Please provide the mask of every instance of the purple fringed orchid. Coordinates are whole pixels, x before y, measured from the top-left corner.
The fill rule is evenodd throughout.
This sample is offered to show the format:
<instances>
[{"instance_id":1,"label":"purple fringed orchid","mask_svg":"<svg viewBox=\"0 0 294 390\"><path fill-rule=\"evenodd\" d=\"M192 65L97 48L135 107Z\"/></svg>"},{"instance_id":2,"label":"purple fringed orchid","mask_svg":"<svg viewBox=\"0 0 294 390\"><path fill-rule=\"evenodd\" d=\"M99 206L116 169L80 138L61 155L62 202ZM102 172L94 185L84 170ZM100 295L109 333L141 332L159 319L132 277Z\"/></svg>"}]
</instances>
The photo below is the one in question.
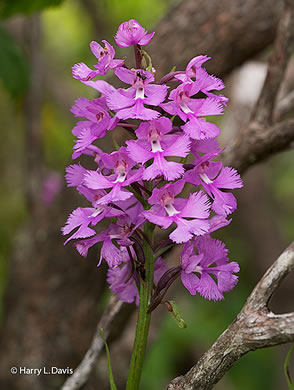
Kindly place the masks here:
<instances>
[{"instance_id":1,"label":"purple fringed orchid","mask_svg":"<svg viewBox=\"0 0 294 390\"><path fill-rule=\"evenodd\" d=\"M149 150L149 145L145 148L135 141L127 141L127 151L131 158L138 163L144 164L146 162L153 159L153 163L145 169L142 178L146 180L152 180L159 176L163 176L168 181L176 179L182 176L184 172L183 164L166 160L166 157L176 156L179 157L185 157L189 154L191 142L188 136L178 136L170 146L165 149L162 149L159 139L153 134L151 144L151 150Z\"/></svg>"},{"instance_id":2,"label":"purple fringed orchid","mask_svg":"<svg viewBox=\"0 0 294 390\"><path fill-rule=\"evenodd\" d=\"M154 80L154 76L149 72L139 69L134 69L118 68L115 73L120 80L132 86L126 90L120 89L114 91L107 96L107 102L110 109L116 111L116 117L120 119L127 119L131 118L145 120L149 120L157 118L160 114L155 110L145 107L145 105L157 106L164 101L167 91L167 86L151 84Z\"/></svg>"},{"instance_id":3,"label":"purple fringed orchid","mask_svg":"<svg viewBox=\"0 0 294 390\"><path fill-rule=\"evenodd\" d=\"M96 139L104 137L107 130L111 130L115 128L117 124L117 120L111 117L108 112L105 98L95 99L91 101L85 98L78 98L70 111L77 117L85 117L87 121L79 121L73 129L72 133L78 138L75 142L74 149L73 159L77 158L85 151L93 151L96 147L93 148L92 144Z\"/></svg>"},{"instance_id":4,"label":"purple fringed orchid","mask_svg":"<svg viewBox=\"0 0 294 390\"><path fill-rule=\"evenodd\" d=\"M88 171L85 175L83 181L88 188L96 190L103 189L112 189L106 195L99 199L98 204L105 204L118 201L125 200L133 196L132 192L124 188L128 186L134 182L139 181L142 177L142 168L138 169L132 169L136 163L131 160L125 152L126 151L118 151L104 157L105 167L112 170L113 174L106 176L97 171Z\"/></svg>"},{"instance_id":5,"label":"purple fringed orchid","mask_svg":"<svg viewBox=\"0 0 294 390\"><path fill-rule=\"evenodd\" d=\"M138 45L143 46L148 44L154 35L154 32L147 34L146 30L136 21L136 20L132 19L127 22L122 23L119 27L114 39L116 43L119 47L124 48L134 45Z\"/></svg>"},{"instance_id":6,"label":"purple fringed orchid","mask_svg":"<svg viewBox=\"0 0 294 390\"><path fill-rule=\"evenodd\" d=\"M122 48L134 46L136 66L128 68L123 59L115 59L115 49L105 40L104 47L94 41L89 45L97 61L92 70L82 62L73 66L73 77L80 80L85 86L93 88L99 95L96 99L78 98L70 110L79 120L73 130L73 135L77 137L74 145L73 159L85 155L84 165L72 164L66 170L66 182L69 187L74 187L89 203L88 207L78 207L71 213L62 229L62 233L69 236L66 241L75 240L73 245L82 256L87 256L89 249L100 243L101 247L98 264L104 261L108 268L107 279L111 289L122 301L140 303L138 290L148 288L149 312L160 304L170 285L179 277L192 296L198 293L207 299L218 300L237 283L238 264L234 262L229 262L225 245L209 236L232 221L227 217L237 208L236 199L228 190L242 187L242 181L236 170L213 159L222 153L216 138L220 132L218 126L208 120L209 116L222 115L228 99L219 93L224 87L223 81L204 70L204 63L211 58L202 55L193 58L184 70L170 73L157 82L155 78L156 73L149 55L140 47L149 43L155 33L149 33L134 19L120 25L115 36L115 43ZM159 256L171 245L185 243L179 263L170 268ZM103 139L112 130L121 144L114 143L115 150L105 152ZM120 85L116 88L104 80L92 78L113 71ZM158 228L169 229L169 238L162 241L157 232ZM156 258L153 277L153 263ZM101 221L107 222L102 228ZM90 158L92 165L87 165Z\"/></svg>"},{"instance_id":7,"label":"purple fringed orchid","mask_svg":"<svg viewBox=\"0 0 294 390\"><path fill-rule=\"evenodd\" d=\"M234 168L228 167L223 167L223 163L211 161L219 152L215 153L208 153L195 159L195 168L185 173L185 180L190 183L196 185L202 185L207 193L213 200L211 207L217 214L226 216L232 213L237 207L237 203L235 197L230 193L221 191L221 189L231 189L240 188L244 185L240 177L240 176ZM197 144L194 150L197 149Z\"/></svg>"},{"instance_id":8,"label":"purple fringed orchid","mask_svg":"<svg viewBox=\"0 0 294 390\"><path fill-rule=\"evenodd\" d=\"M184 181L166 185L160 189L155 189L148 201L154 207L149 211L145 211L141 214L151 222L166 229L174 223L178 226L169 236L171 240L177 243L181 243L186 242L191 239L194 235L202 235L208 232L209 228L209 223L207 219L209 216L209 202L207 196L202 192L191 193L188 199L174 197L182 191L184 185Z\"/></svg>"},{"instance_id":9,"label":"purple fringed orchid","mask_svg":"<svg viewBox=\"0 0 294 390\"><path fill-rule=\"evenodd\" d=\"M90 69L86 64L82 63L75 64L72 68L72 73L73 77L82 81L87 81L91 80L98 75L104 75L111 69L115 69L118 67L123 66L125 60L118 60L114 59L115 51L113 47L106 41L104 40L102 41L105 45L104 49L97 41L92 41L90 44L90 48L92 52L98 61L96 65L94 65L95 70Z\"/></svg>"},{"instance_id":10,"label":"purple fringed orchid","mask_svg":"<svg viewBox=\"0 0 294 390\"><path fill-rule=\"evenodd\" d=\"M213 239L208 236L204 236L195 239L185 244L181 254L181 280L184 285L192 295L195 295L197 292L206 299L215 300L223 299L223 293L232 289L236 284L238 279L235 273L239 272L239 265L235 262L229 262L227 255L228 251L221 241ZM196 248L197 254L195 252Z\"/></svg>"},{"instance_id":11,"label":"purple fringed orchid","mask_svg":"<svg viewBox=\"0 0 294 390\"><path fill-rule=\"evenodd\" d=\"M224 89L224 84L222 80L212 75L209 75L205 69L201 67L206 61L211 58L207 56L197 56L192 59L188 64L186 68L185 73L181 73L176 75L174 77L184 83L187 82L192 82L197 80L201 81L201 87L200 91L210 97L214 98L218 100L224 104L226 104L229 99L224 96L220 94L216 95L210 91L218 90L217 91Z\"/></svg>"},{"instance_id":12,"label":"purple fringed orchid","mask_svg":"<svg viewBox=\"0 0 294 390\"><path fill-rule=\"evenodd\" d=\"M223 113L223 106L219 100L215 98L197 99L190 97L201 91L201 80L198 82L182 84L170 93L169 98L171 101L167 103L161 104L162 108L171 115L177 115L186 123L181 127L187 135L193 139L199 140L209 138L214 138L218 136L220 132L219 128L213 123L207 122L204 117L211 115L219 115Z\"/></svg>"}]
</instances>

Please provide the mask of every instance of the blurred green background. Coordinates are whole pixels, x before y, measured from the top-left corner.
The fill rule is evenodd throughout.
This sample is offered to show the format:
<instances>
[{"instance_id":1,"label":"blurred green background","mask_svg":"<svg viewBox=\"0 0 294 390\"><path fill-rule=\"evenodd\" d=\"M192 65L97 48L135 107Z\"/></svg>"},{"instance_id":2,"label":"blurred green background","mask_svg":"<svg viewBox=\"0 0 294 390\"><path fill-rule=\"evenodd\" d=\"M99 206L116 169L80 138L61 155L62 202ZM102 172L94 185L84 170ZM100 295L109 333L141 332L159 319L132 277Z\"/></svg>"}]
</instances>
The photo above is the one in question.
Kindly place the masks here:
<instances>
[{"instance_id":1,"label":"blurred green background","mask_svg":"<svg viewBox=\"0 0 294 390\"><path fill-rule=\"evenodd\" d=\"M23 167L26 157L24 99L31 81L35 76L30 67L24 40L19 28L26 16L36 11L41 11L41 26L42 40L41 49L44 78L41 114L41 139L45 168L63 176L65 167L70 163L73 141L71 130L75 122L69 111L71 105L77 97L82 96L93 98L96 94L71 77L71 65L82 61L92 66L94 60L88 45L90 41L106 39L113 43L113 35L121 22L134 18L150 31L167 11L173 0L104 0L88 2L71 0L54 0L16 1L2 0L0 7L2 22L0 26L0 113L1 122L0 165L1 174L0 193L0 292L2 297L7 281L7 270L16 232L24 225L29 217L25 196ZM251 290L269 263L258 266L254 263L254 244L251 240L254 233L248 233L242 214L255 202L254 198L246 198L246 185L239 203L241 211L233 216L234 223L217 236L226 242L232 260L237 260L241 265L240 281L236 288L226 296L225 301L216 303L207 301L198 296L190 297L178 284L174 289L183 316L188 325L187 329L179 329L171 318L165 313L157 318L152 333L152 341L148 350L142 386L144 390L162 389L170 379L190 368L189 364L198 358L227 326L241 308ZM272 215L279 235L276 239L285 246L293 239L294 219L293 151L275 157L262 168L262 182L249 179L248 189L252 184L256 188L257 203L264 196L261 207L264 216ZM218 385L220 389L256 390L265 389L270 390L286 388L282 364L288 347L281 349L275 348L257 351L242 358L231 370L224 380ZM267 242L263 241L261 231L260 245L266 246ZM3 309L1 305L1 317L3 321ZM258 185L263 188L259 194ZM198 53L191 53L192 58Z\"/></svg>"}]
</instances>

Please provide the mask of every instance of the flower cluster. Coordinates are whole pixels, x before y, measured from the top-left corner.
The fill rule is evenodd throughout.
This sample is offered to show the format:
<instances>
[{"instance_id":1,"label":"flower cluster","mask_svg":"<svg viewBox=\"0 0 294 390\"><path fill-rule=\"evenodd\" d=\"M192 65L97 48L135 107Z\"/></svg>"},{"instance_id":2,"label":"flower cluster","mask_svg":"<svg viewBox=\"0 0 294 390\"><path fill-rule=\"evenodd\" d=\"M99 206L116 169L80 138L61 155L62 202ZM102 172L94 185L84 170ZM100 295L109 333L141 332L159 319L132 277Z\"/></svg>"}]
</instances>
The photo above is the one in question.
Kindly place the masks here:
<instances>
[{"instance_id":1,"label":"flower cluster","mask_svg":"<svg viewBox=\"0 0 294 390\"><path fill-rule=\"evenodd\" d=\"M77 162L66 169L67 185L73 187L89 201L89 207L74 209L62 230L64 235L71 234L66 242L75 239L74 245L82 256L87 256L89 248L98 243L102 244L99 264L104 260L109 267L107 279L112 291L126 302L139 302L138 288L145 278L145 266L144 243L147 239L143 229L146 224L168 230L169 237L160 242L149 242L155 260L154 275L154 287L150 307L156 307L173 281L179 277L192 295L199 294L208 299L218 300L223 298L223 293L233 288L237 281L238 263L229 261L224 243L210 237L212 232L230 223L229 215L237 208L235 196L228 190L242 187L242 181L235 169L223 166L220 161L214 160L222 153L216 139L220 132L217 125L206 120L209 116L221 115L228 99L218 92L224 88L223 81L207 73L203 66L210 57L198 56L191 60L184 71L171 72L156 82L151 60L142 47L150 42L154 33L148 34L137 21L131 20L120 25L115 36L115 42L120 48L134 47L137 68L127 68L123 59L115 59L115 48L104 40L104 48L98 42L91 42L90 48L97 60L93 70L83 63L75 64L72 69L73 77L99 92L99 97L93 100L78 98L70 111L80 119L72 131L76 139L73 149L73 160L82 155L92 156L96 169L87 169ZM108 153L95 145L95 141L102 138L109 132L118 128L131 136L123 145ZM165 247L184 243L178 267L169 268L160 256ZM122 83L122 87L117 89L105 81L94 77L107 74L111 70ZM101 232L101 227L95 228L104 219L109 221L107 228Z\"/></svg>"}]
</instances>

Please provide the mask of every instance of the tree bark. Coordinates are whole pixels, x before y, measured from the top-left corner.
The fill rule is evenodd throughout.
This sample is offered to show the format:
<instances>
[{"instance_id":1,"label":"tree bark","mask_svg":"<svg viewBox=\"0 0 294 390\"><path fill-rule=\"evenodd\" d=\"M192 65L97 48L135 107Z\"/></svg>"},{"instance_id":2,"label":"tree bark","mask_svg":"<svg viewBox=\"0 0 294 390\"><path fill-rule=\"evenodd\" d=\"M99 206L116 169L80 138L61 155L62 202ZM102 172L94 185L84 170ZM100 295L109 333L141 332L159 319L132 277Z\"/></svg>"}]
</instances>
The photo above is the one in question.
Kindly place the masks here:
<instances>
[{"instance_id":1,"label":"tree bark","mask_svg":"<svg viewBox=\"0 0 294 390\"><path fill-rule=\"evenodd\" d=\"M193 56L202 55L211 56L213 60L208 62L206 66L208 72L213 73L220 77L228 74L237 67L249 59L257 55L274 41L277 25L283 9L283 0L221 0L186 0L181 2L169 11L167 15L162 19L156 29L156 33L148 48L148 52L152 55L153 63L160 77L164 74L169 72L174 65L180 70L184 69Z\"/></svg>"},{"instance_id":2,"label":"tree bark","mask_svg":"<svg viewBox=\"0 0 294 390\"><path fill-rule=\"evenodd\" d=\"M188 373L175 379L167 386L166 390L210 390L224 375L238 359L248 352L260 348L272 346L294 341L294 312L283 314L274 314L268 308L268 304L271 297L282 281L294 268L294 241L281 255L269 269L254 289L241 311L231 324L219 337L213 345L201 358L196 365L191 368Z\"/></svg>"}]
</instances>

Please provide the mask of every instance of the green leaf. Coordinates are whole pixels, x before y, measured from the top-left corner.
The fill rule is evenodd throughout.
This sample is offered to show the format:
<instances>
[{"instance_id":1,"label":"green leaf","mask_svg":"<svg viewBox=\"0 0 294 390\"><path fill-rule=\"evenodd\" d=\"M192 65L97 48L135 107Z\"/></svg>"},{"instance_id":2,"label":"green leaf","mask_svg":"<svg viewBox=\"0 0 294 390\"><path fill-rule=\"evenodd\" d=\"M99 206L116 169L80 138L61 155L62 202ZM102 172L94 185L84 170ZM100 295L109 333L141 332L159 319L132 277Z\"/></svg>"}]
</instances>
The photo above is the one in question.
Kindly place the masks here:
<instances>
[{"instance_id":1,"label":"green leaf","mask_svg":"<svg viewBox=\"0 0 294 390\"><path fill-rule=\"evenodd\" d=\"M152 62L151 58L147 52L142 49L141 48L141 53L143 54L145 60L145 57L148 59L148 65L147 67L146 60L145 61L145 63L143 67L147 69L145 70L151 73L152 73Z\"/></svg>"},{"instance_id":2,"label":"green leaf","mask_svg":"<svg viewBox=\"0 0 294 390\"><path fill-rule=\"evenodd\" d=\"M110 354L108 346L106 341L104 338L103 334L103 330L101 327L100 333L101 337L104 342L107 356L107 360L108 374L110 385L111 390L117 390L117 388L115 384L113 374L111 365Z\"/></svg>"},{"instance_id":3,"label":"green leaf","mask_svg":"<svg viewBox=\"0 0 294 390\"><path fill-rule=\"evenodd\" d=\"M180 163L185 164L187 163L188 156L184 157L183 156L180 160Z\"/></svg>"},{"instance_id":4,"label":"green leaf","mask_svg":"<svg viewBox=\"0 0 294 390\"><path fill-rule=\"evenodd\" d=\"M28 64L26 60L13 37L0 26L0 51L1 55L0 66L0 80L2 80L4 86L10 93L13 97L17 97L23 93L28 88L29 82L29 68Z\"/></svg>"},{"instance_id":5,"label":"green leaf","mask_svg":"<svg viewBox=\"0 0 294 390\"><path fill-rule=\"evenodd\" d=\"M0 18L2 19L7 18L15 14L29 14L43 9L48 7L55 6L59 5L63 0L1 0L0 5Z\"/></svg>"},{"instance_id":6,"label":"green leaf","mask_svg":"<svg viewBox=\"0 0 294 390\"><path fill-rule=\"evenodd\" d=\"M289 351L286 357L284 364L284 371L286 378L289 390L294 390L294 384L291 377L289 367L290 359L292 354L294 350L294 344Z\"/></svg>"},{"instance_id":7,"label":"green leaf","mask_svg":"<svg viewBox=\"0 0 294 390\"><path fill-rule=\"evenodd\" d=\"M178 307L175 301L167 301L166 303L169 311L179 327L180 328L187 328L187 324L186 323L182 317Z\"/></svg>"},{"instance_id":8,"label":"green leaf","mask_svg":"<svg viewBox=\"0 0 294 390\"><path fill-rule=\"evenodd\" d=\"M113 135L112 137L113 143L116 151L118 151L120 148L119 144L117 143Z\"/></svg>"}]
</instances>

